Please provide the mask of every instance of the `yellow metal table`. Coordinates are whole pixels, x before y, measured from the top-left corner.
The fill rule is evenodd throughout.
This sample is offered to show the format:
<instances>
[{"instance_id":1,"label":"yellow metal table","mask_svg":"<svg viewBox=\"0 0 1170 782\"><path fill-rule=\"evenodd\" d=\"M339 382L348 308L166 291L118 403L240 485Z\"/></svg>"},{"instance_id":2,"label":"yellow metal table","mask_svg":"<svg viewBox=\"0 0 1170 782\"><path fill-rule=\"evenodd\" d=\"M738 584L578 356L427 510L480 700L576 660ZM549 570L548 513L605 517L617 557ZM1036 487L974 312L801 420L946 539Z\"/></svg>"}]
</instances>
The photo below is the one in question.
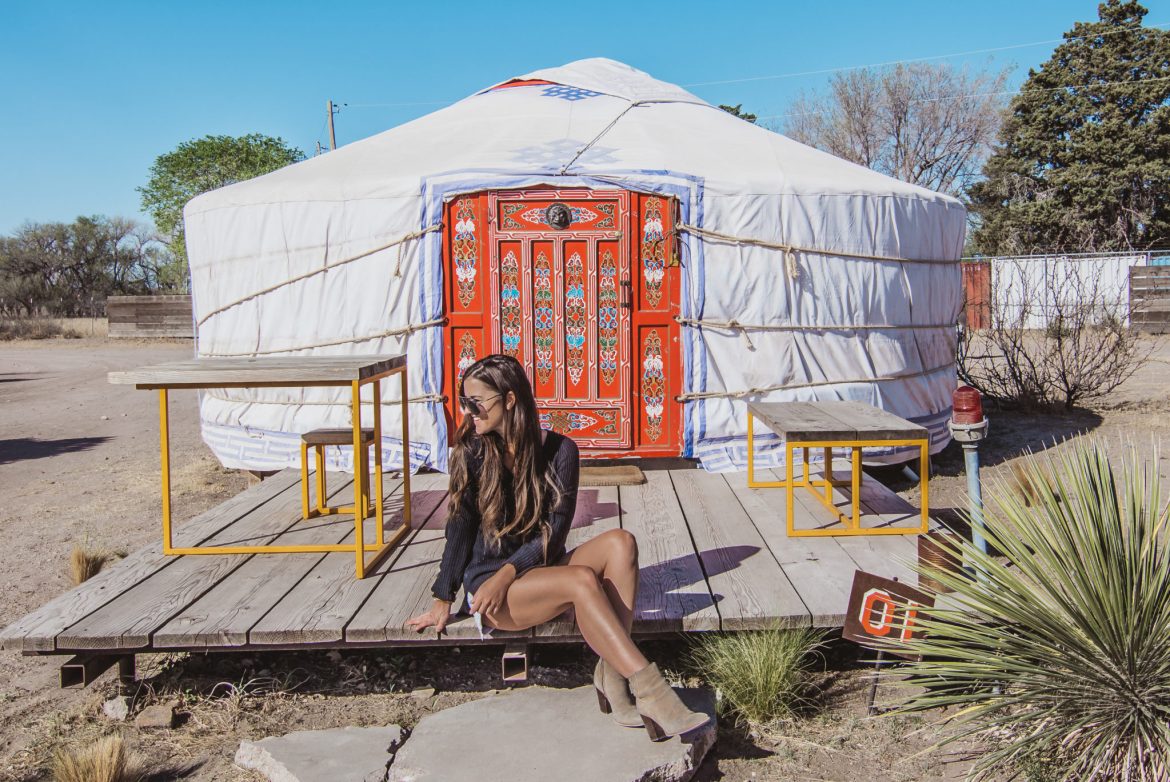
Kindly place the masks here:
<instances>
[{"instance_id":1,"label":"yellow metal table","mask_svg":"<svg viewBox=\"0 0 1170 782\"><path fill-rule=\"evenodd\" d=\"M822 402L748 402L747 468L749 487L780 487L786 489L787 534L794 537L860 535L917 534L928 531L929 517L928 503L929 433L925 428L868 404L851 401L826 401ZM914 446L920 449L921 525L913 527L865 528L861 526L860 502L862 449L866 447L889 447ZM785 441L785 481L756 481L755 476L754 453L754 422L757 418ZM841 527L818 529L796 529L794 521L794 492L795 488L805 488L841 522ZM832 451L836 448L850 449L851 474L849 481L838 481L833 478ZM809 468L809 453L812 448L823 448L824 471L822 480L811 480ZM847 516L837 508L832 496L833 487L850 487L851 513ZM793 461L796 448L802 449L803 479L796 481Z\"/></svg>"},{"instance_id":2,"label":"yellow metal table","mask_svg":"<svg viewBox=\"0 0 1170 782\"><path fill-rule=\"evenodd\" d=\"M164 554L187 555L265 553L350 552L355 554L355 575L359 579L376 566L411 530L407 364L405 355L370 355L366 356L317 356L290 358L212 358L162 364L109 373L109 382L159 391L162 491L163 548ZM253 388L263 387L337 387L350 388L354 454L354 513L355 535L354 544L218 546L173 547L172 543L170 467L168 416L168 391L174 389ZM404 507L402 524L389 540L385 539L381 442L381 380L396 374L400 377L402 414L403 486ZM369 470L362 435L360 390L365 384L373 387L374 468L374 516L376 520L376 543L365 544L363 522L368 516L368 481L357 480L358 469ZM371 551L375 555L367 561L365 554Z\"/></svg>"}]
</instances>

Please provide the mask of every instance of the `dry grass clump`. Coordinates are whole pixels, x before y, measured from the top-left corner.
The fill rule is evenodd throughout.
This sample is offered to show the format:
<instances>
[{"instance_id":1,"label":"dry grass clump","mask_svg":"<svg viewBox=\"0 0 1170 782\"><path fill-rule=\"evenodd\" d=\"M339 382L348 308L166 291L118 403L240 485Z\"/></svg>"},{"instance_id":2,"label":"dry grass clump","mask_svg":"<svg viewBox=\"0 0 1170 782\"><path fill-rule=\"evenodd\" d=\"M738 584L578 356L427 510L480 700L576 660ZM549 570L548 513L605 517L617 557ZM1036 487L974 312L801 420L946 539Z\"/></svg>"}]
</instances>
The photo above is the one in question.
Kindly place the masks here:
<instances>
[{"instance_id":1,"label":"dry grass clump","mask_svg":"<svg viewBox=\"0 0 1170 782\"><path fill-rule=\"evenodd\" d=\"M39 319L6 319L0 321L0 341L27 339L45 339L63 336L63 329L55 320Z\"/></svg>"},{"instance_id":2,"label":"dry grass clump","mask_svg":"<svg viewBox=\"0 0 1170 782\"><path fill-rule=\"evenodd\" d=\"M717 633L703 634L689 653L689 663L721 694L720 709L732 713L752 726L764 726L796 716L809 701L812 665L815 653L822 644L822 632L808 628L791 630L775 629L723 634Z\"/></svg>"},{"instance_id":3,"label":"dry grass clump","mask_svg":"<svg viewBox=\"0 0 1170 782\"><path fill-rule=\"evenodd\" d=\"M59 750L55 753L51 770L53 782L139 782L143 776L138 763L119 735L109 735L73 751Z\"/></svg>"},{"instance_id":4,"label":"dry grass clump","mask_svg":"<svg viewBox=\"0 0 1170 782\"><path fill-rule=\"evenodd\" d=\"M81 584L99 573L106 562L111 558L108 552L89 549L86 545L78 543L74 547L70 556L70 575L75 586Z\"/></svg>"}]
</instances>

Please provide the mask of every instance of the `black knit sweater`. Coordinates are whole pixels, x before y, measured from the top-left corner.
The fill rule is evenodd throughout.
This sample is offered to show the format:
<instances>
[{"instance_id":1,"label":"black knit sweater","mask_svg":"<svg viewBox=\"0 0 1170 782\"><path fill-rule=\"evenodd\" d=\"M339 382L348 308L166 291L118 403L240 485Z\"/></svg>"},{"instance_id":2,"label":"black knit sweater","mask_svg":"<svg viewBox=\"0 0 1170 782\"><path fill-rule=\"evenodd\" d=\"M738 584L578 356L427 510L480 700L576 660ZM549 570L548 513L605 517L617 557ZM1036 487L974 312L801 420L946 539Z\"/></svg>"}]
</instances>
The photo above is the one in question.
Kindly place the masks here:
<instances>
[{"instance_id":1,"label":"black knit sweater","mask_svg":"<svg viewBox=\"0 0 1170 782\"><path fill-rule=\"evenodd\" d=\"M564 555L565 543L575 511L579 474L579 452L574 440L549 430L542 447L538 467L548 464L563 492L560 502L544 511L550 527L548 545L548 562L544 561L544 541L539 524L535 525L526 536L510 535L501 538L498 545L488 543L480 531L481 517L478 508L478 479L482 465L481 449L473 446L464 450L468 463L469 484L463 495L460 505L447 521L445 531L446 542L438 575L432 588L433 597L452 602L461 583L469 593L474 593L483 582L506 564L511 563L519 575L536 566L555 563ZM515 506L511 472L503 469L502 474L506 513L511 516Z\"/></svg>"}]
</instances>

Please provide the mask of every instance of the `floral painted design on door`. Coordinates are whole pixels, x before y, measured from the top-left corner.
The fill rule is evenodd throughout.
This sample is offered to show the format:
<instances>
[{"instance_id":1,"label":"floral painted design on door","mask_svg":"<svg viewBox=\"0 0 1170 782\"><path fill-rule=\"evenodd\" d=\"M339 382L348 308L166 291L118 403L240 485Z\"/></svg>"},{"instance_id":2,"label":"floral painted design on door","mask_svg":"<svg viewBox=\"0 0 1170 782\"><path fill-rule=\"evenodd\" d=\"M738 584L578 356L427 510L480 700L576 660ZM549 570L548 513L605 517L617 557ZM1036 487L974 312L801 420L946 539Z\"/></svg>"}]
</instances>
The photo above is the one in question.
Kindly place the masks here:
<instances>
[{"instance_id":1,"label":"floral painted design on door","mask_svg":"<svg viewBox=\"0 0 1170 782\"><path fill-rule=\"evenodd\" d=\"M519 264L514 251L509 250L502 261L500 269L501 339L503 352L514 357L518 356L522 335L522 318L520 296Z\"/></svg>"},{"instance_id":2,"label":"floral painted design on door","mask_svg":"<svg viewBox=\"0 0 1170 782\"><path fill-rule=\"evenodd\" d=\"M460 341L460 352L457 365L458 369L457 377L461 378L468 367L470 367L476 360L476 341L474 336L469 332L465 332Z\"/></svg>"},{"instance_id":3,"label":"floral painted design on door","mask_svg":"<svg viewBox=\"0 0 1170 782\"><path fill-rule=\"evenodd\" d=\"M585 276L583 262L579 253L574 253L565 263L565 332L566 350L565 361L570 380L573 385L579 385L585 366L585 346L587 330L587 310L585 296Z\"/></svg>"},{"instance_id":4,"label":"floral painted design on door","mask_svg":"<svg viewBox=\"0 0 1170 782\"><path fill-rule=\"evenodd\" d=\"M603 254L599 270L598 307L598 356L599 368L604 384L612 384L618 371L619 327L619 300L617 288L617 268L611 251L607 249Z\"/></svg>"},{"instance_id":5,"label":"floral painted design on door","mask_svg":"<svg viewBox=\"0 0 1170 782\"><path fill-rule=\"evenodd\" d=\"M553 371L553 358L555 338L554 333L554 305L551 281L552 271L550 262L544 251L540 250L533 265L535 368L539 382L548 383Z\"/></svg>"},{"instance_id":6,"label":"floral painted design on door","mask_svg":"<svg viewBox=\"0 0 1170 782\"><path fill-rule=\"evenodd\" d=\"M660 199L650 198L645 202L641 256L646 298L651 307L657 307L662 297L662 283L665 276L665 246Z\"/></svg>"},{"instance_id":7,"label":"floral painted design on door","mask_svg":"<svg viewBox=\"0 0 1170 782\"><path fill-rule=\"evenodd\" d=\"M643 374L641 382L641 390L646 420L646 433L650 441L656 441L661 438L664 407L665 385L664 365L662 355L662 344L657 329L651 329L645 338L643 352Z\"/></svg>"},{"instance_id":8,"label":"floral painted design on door","mask_svg":"<svg viewBox=\"0 0 1170 782\"><path fill-rule=\"evenodd\" d=\"M459 300L464 308L470 306L475 294L475 280L477 273L477 260L476 227L471 200L463 199L456 205L456 221L452 246Z\"/></svg>"}]
</instances>

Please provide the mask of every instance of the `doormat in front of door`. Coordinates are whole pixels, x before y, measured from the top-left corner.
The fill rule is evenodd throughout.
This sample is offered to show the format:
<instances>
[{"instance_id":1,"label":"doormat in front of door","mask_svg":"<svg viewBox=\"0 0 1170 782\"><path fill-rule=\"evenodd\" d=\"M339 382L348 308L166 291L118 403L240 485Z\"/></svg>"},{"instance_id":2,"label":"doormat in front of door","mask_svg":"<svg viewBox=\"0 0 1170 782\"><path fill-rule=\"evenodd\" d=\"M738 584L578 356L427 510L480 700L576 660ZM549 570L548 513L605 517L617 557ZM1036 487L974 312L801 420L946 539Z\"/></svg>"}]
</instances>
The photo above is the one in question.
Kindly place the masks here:
<instances>
[{"instance_id":1,"label":"doormat in front of door","mask_svg":"<svg viewBox=\"0 0 1170 782\"><path fill-rule=\"evenodd\" d=\"M636 485L645 483L646 479L641 469L633 465L608 465L606 466L583 466L580 471L579 485L585 487L589 486Z\"/></svg>"}]
</instances>

